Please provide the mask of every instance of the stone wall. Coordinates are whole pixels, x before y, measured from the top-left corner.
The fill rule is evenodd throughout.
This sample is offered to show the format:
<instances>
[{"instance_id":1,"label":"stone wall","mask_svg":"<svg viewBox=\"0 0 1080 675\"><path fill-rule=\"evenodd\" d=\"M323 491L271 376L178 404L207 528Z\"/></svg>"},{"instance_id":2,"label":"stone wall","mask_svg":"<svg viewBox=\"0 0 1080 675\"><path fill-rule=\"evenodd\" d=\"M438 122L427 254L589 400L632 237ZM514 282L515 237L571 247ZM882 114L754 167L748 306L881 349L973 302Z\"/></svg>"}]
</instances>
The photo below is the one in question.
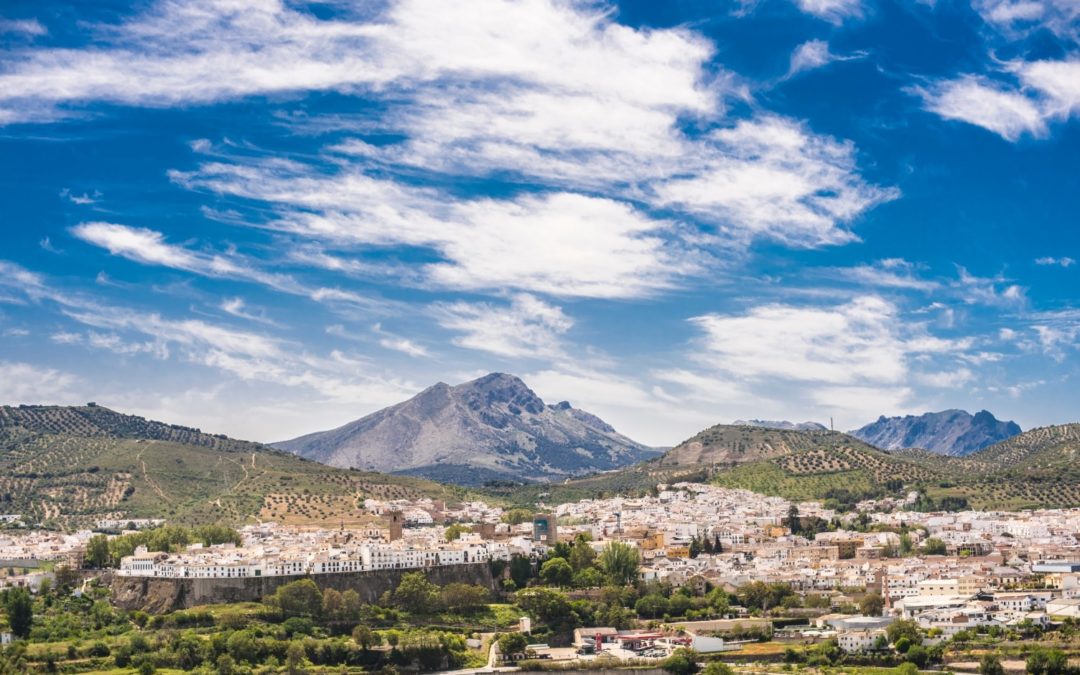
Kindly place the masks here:
<instances>
[{"instance_id":1,"label":"stone wall","mask_svg":"<svg viewBox=\"0 0 1080 675\"><path fill-rule=\"evenodd\" d=\"M245 578L188 578L180 579L120 576L114 574L108 581L112 591L112 600L115 605L126 610L138 609L153 613L162 613L209 604L258 601L275 592L278 587L298 579L310 578L322 589L333 588L339 591L355 590L364 603L374 603L385 591L395 589L404 573L422 571L432 583L440 586L456 582L478 585L491 590L496 590L496 583L489 564L485 562L414 569L385 570L313 575L251 577Z\"/></svg>"}]
</instances>

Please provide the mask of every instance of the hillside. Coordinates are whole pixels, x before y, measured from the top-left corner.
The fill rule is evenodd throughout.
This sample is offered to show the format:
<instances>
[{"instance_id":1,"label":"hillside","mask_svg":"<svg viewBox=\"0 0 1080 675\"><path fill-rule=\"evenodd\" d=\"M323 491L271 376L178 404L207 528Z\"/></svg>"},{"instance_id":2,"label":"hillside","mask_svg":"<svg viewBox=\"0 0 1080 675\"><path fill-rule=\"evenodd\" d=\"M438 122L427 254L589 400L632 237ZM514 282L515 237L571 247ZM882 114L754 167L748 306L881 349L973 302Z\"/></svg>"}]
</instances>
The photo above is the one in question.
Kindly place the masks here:
<instances>
[{"instance_id":1,"label":"hillside","mask_svg":"<svg viewBox=\"0 0 1080 675\"><path fill-rule=\"evenodd\" d=\"M28 520L64 526L86 525L99 519L164 518L183 523L221 522L240 523L260 517L300 523L327 518L357 520L359 499L369 496L388 498L429 496L449 500L462 497L463 491L422 480L330 468L261 445L122 414L97 406L69 407L23 406L0 408L0 512L20 513Z\"/></svg>"},{"instance_id":2,"label":"hillside","mask_svg":"<svg viewBox=\"0 0 1080 675\"><path fill-rule=\"evenodd\" d=\"M656 455L655 451L625 437L597 417L572 407L567 401L549 406L516 376L494 373L457 386L438 383L409 400L374 413L336 429L273 444L278 448L334 466L420 476L463 485L476 485L495 480L528 481L557 479L627 466Z\"/></svg>"},{"instance_id":3,"label":"hillside","mask_svg":"<svg viewBox=\"0 0 1080 675\"><path fill-rule=\"evenodd\" d=\"M952 409L939 412L888 418L881 415L878 420L848 433L853 436L882 449L889 450L912 448L921 448L938 454L954 456L965 456L1021 433L1021 428L1014 422L999 421L990 412L983 410L973 415L961 410Z\"/></svg>"},{"instance_id":4,"label":"hillside","mask_svg":"<svg viewBox=\"0 0 1080 675\"><path fill-rule=\"evenodd\" d=\"M966 503L975 508L1022 508L1080 506L1080 424L1031 430L966 457L952 457L915 449L885 452L843 433L724 425L712 426L680 444L660 458L630 468L558 484L547 489L548 499L595 497L616 491L645 492L659 482L679 480L707 480L716 484L797 499L831 499L846 505L863 498L890 496L899 497L915 489L931 498L923 503L927 508L946 503L955 508ZM508 497L521 501L538 495L520 490Z\"/></svg>"}]
</instances>

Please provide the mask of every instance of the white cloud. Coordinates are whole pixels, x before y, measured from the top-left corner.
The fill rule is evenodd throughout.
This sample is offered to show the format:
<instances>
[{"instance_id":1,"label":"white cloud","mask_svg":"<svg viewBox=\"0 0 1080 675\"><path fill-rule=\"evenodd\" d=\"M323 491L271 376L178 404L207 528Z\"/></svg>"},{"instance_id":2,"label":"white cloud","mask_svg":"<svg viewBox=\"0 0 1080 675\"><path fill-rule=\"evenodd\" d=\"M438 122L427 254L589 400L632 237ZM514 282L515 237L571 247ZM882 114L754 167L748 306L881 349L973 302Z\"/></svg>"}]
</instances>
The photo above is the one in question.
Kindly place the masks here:
<instances>
[{"instance_id":1,"label":"white cloud","mask_svg":"<svg viewBox=\"0 0 1080 675\"><path fill-rule=\"evenodd\" d=\"M1057 257L1047 256L1038 258L1035 261L1036 264L1042 266L1059 266L1063 268L1069 268L1077 262L1072 257Z\"/></svg>"},{"instance_id":2,"label":"white cloud","mask_svg":"<svg viewBox=\"0 0 1080 675\"><path fill-rule=\"evenodd\" d=\"M794 122L773 117L749 121L702 138L684 131L687 121L720 122L726 97L747 98L746 87L709 62L716 49L704 36L686 29L636 29L616 23L612 6L587 2L544 0L395 0L377 8L343 6L335 19L320 19L278 0L261 0L239 6L228 0L175 0L155 4L119 25L99 28L98 48L79 50L40 49L23 52L0 77L0 113L37 119L44 105L57 117L89 101L148 106L191 105L275 92L329 90L385 102L386 112L363 122L365 129L399 134L406 140L378 148L353 138L337 145L361 164L412 165L456 175L523 174L560 189L586 190L614 199L643 199L653 206L676 206L734 235L775 237L782 241L813 246L851 241L847 226L858 215L896 193L868 186L858 174L852 146L813 134ZM858 3L851 0L805 0L804 10L832 19L858 12ZM325 203L326 213L312 215L326 225L338 215Z\"/></svg>"},{"instance_id":3,"label":"white cloud","mask_svg":"<svg viewBox=\"0 0 1080 675\"><path fill-rule=\"evenodd\" d=\"M274 203L282 210L282 218L269 225L310 241L363 248L402 246L433 248L442 260L411 269L416 284L474 290L516 289L560 295L615 298L644 296L674 286L679 276L695 272L698 257L678 241L676 229L670 222L652 219L624 202L568 193L525 195L512 199L445 200L429 189L413 188L353 171L328 175L292 163L273 162L248 165L209 164L194 173L173 172L173 179L185 186Z\"/></svg>"},{"instance_id":4,"label":"white cloud","mask_svg":"<svg viewBox=\"0 0 1080 675\"><path fill-rule=\"evenodd\" d=\"M938 282L921 278L917 273L917 266L909 261L897 258L879 260L872 265L861 265L849 268L839 268L834 271L841 277L861 285L875 287L927 291L932 291L941 287Z\"/></svg>"},{"instance_id":5,"label":"white cloud","mask_svg":"<svg viewBox=\"0 0 1080 675\"><path fill-rule=\"evenodd\" d=\"M993 277L979 277L971 274L964 267L957 267L958 279L950 285L953 290L964 303L971 304L981 304L991 306L1019 307L1027 303L1026 291L1023 287L1000 275Z\"/></svg>"},{"instance_id":6,"label":"white cloud","mask_svg":"<svg viewBox=\"0 0 1080 675\"><path fill-rule=\"evenodd\" d=\"M697 317L691 321L705 333L702 359L719 363L721 368L742 378L757 379L774 377L793 381L851 384L859 382L894 383L901 381L906 374L904 342L896 335L897 311L893 305L877 297L868 296L834 308L803 308L784 305L768 305L755 308L743 316L710 314Z\"/></svg>"},{"instance_id":7,"label":"white cloud","mask_svg":"<svg viewBox=\"0 0 1080 675\"><path fill-rule=\"evenodd\" d=\"M176 358L228 374L240 380L270 383L286 387L312 390L330 400L362 402L378 401L384 403L396 400L417 389L412 384L378 374L367 361L336 351L323 355L312 354L285 340L257 332L239 330L197 319L173 319L156 312L144 312L120 306L110 305L54 289L39 276L15 264L0 261L0 285L15 288L35 302L54 302L63 316L89 329L86 333L64 332L54 334L53 341L61 344L80 345L121 354L148 353L159 359Z\"/></svg>"},{"instance_id":8,"label":"white cloud","mask_svg":"<svg viewBox=\"0 0 1080 675\"><path fill-rule=\"evenodd\" d=\"M962 367L951 371L935 371L918 373L914 378L919 382L928 386L936 388L963 388L975 379L975 374L968 368Z\"/></svg>"},{"instance_id":9,"label":"white cloud","mask_svg":"<svg viewBox=\"0 0 1080 675\"><path fill-rule=\"evenodd\" d=\"M81 223L72 228L73 235L87 242L106 249L112 254L144 264L163 266L213 278L237 279L262 284L282 292L308 297L317 302L342 303L350 306L372 308L379 302L344 289L309 286L288 275L268 272L261 269L256 261L233 253L226 254L196 251L166 241L162 233L148 229L103 222ZM240 316L223 305L223 311Z\"/></svg>"},{"instance_id":10,"label":"white cloud","mask_svg":"<svg viewBox=\"0 0 1080 675\"><path fill-rule=\"evenodd\" d=\"M1038 91L1043 114L1046 118L1065 119L1080 113L1080 58L1060 61L1046 60L1024 63L1018 72L1022 83Z\"/></svg>"},{"instance_id":11,"label":"white cloud","mask_svg":"<svg viewBox=\"0 0 1080 675\"><path fill-rule=\"evenodd\" d=\"M47 29L37 19L24 19L18 20L4 19L0 19L0 34L20 34L28 36L42 36L47 34Z\"/></svg>"},{"instance_id":12,"label":"white cloud","mask_svg":"<svg viewBox=\"0 0 1080 675\"><path fill-rule=\"evenodd\" d=\"M834 58L829 49L828 41L814 39L801 44L794 50L791 56L788 76L819 68L831 62Z\"/></svg>"},{"instance_id":13,"label":"white cloud","mask_svg":"<svg viewBox=\"0 0 1080 675\"><path fill-rule=\"evenodd\" d=\"M74 389L81 384L76 376L59 370L20 362L0 361L0 402L13 405L38 403L65 404L75 403L77 399Z\"/></svg>"},{"instance_id":14,"label":"white cloud","mask_svg":"<svg viewBox=\"0 0 1080 675\"><path fill-rule=\"evenodd\" d=\"M701 169L693 177L668 180L656 186L656 201L663 206L677 206L718 223L731 234L745 233L768 236L792 245L817 246L850 242L856 238L844 225L871 207L899 196L897 191L868 185L855 172L855 151L851 144L812 134L802 125L780 117L770 116L753 121L741 121L733 127L715 131L710 136L715 152L706 158Z\"/></svg>"},{"instance_id":15,"label":"white cloud","mask_svg":"<svg viewBox=\"0 0 1080 675\"><path fill-rule=\"evenodd\" d=\"M1014 143L1026 134L1038 139L1049 136L1049 122L1067 120L1080 113L1080 61L1074 57L1067 60L1046 60L1030 62L1016 61L1005 64L1004 68L1018 80L1016 86L993 82L984 77L965 75L956 79L939 82L928 88L916 88L912 90L923 98L925 108L947 119L952 119L983 127Z\"/></svg>"},{"instance_id":16,"label":"white cloud","mask_svg":"<svg viewBox=\"0 0 1080 675\"><path fill-rule=\"evenodd\" d=\"M915 89L923 98L925 108L946 119L956 120L982 127L997 134L1010 141L1015 141L1027 134L1040 139L1048 134L1043 113L1033 100L1021 93L1008 90L985 79L973 76L965 76L958 79L940 82L929 89Z\"/></svg>"},{"instance_id":17,"label":"white cloud","mask_svg":"<svg viewBox=\"0 0 1080 675\"><path fill-rule=\"evenodd\" d=\"M69 188L65 188L60 191L60 196L77 205L93 205L101 198L102 194L95 190L92 195L88 193L77 194Z\"/></svg>"},{"instance_id":18,"label":"white cloud","mask_svg":"<svg viewBox=\"0 0 1080 675\"><path fill-rule=\"evenodd\" d=\"M435 305L434 310L436 319L442 327L463 334L453 340L456 345L510 358L526 358L552 360L561 360L566 358L561 338L573 325L573 321L559 308L529 294L518 294L506 305L458 302Z\"/></svg>"},{"instance_id":19,"label":"white cloud","mask_svg":"<svg viewBox=\"0 0 1080 675\"><path fill-rule=\"evenodd\" d=\"M371 328L379 337L379 345L385 349L402 353L415 358L431 358L431 353L425 347L412 340L388 331L384 330L381 324L376 324Z\"/></svg>"},{"instance_id":20,"label":"white cloud","mask_svg":"<svg viewBox=\"0 0 1080 675\"><path fill-rule=\"evenodd\" d=\"M922 374L934 372L927 365L937 367L963 356L973 344L971 340L946 339L928 333L925 326L903 316L896 305L877 296L867 295L834 306L800 306L784 304L759 305L741 314L707 314L690 319L703 333L691 357L701 366L701 377L725 383L722 393L735 398L744 389L746 398L775 401L767 409L805 416L837 415L852 424L882 412L906 410L913 400L915 384L929 384ZM698 386L696 377L681 384L691 388ZM954 381L963 368L954 370Z\"/></svg>"},{"instance_id":21,"label":"white cloud","mask_svg":"<svg viewBox=\"0 0 1080 675\"><path fill-rule=\"evenodd\" d=\"M239 297L224 298L219 306L222 311L232 316L243 319L272 326L278 326L278 324L266 316L265 310L260 309L254 310L250 309L245 300Z\"/></svg>"},{"instance_id":22,"label":"white cloud","mask_svg":"<svg viewBox=\"0 0 1080 675\"><path fill-rule=\"evenodd\" d=\"M792 53L788 72L786 77L790 78L800 73L817 69L837 61L849 61L867 57L867 52L861 51L846 55L839 55L831 52L829 44L826 40L814 39L798 45Z\"/></svg>"},{"instance_id":23,"label":"white cloud","mask_svg":"<svg viewBox=\"0 0 1080 675\"><path fill-rule=\"evenodd\" d=\"M863 11L861 0L795 0L796 5L805 13L810 14L834 24L839 25L845 18L861 16Z\"/></svg>"},{"instance_id":24,"label":"white cloud","mask_svg":"<svg viewBox=\"0 0 1080 675\"><path fill-rule=\"evenodd\" d=\"M1077 30L1077 21L1080 17L1080 10L1074 0L974 0L973 6L986 22L1011 38L1021 37L1040 28L1045 28L1060 36L1075 37Z\"/></svg>"}]
</instances>

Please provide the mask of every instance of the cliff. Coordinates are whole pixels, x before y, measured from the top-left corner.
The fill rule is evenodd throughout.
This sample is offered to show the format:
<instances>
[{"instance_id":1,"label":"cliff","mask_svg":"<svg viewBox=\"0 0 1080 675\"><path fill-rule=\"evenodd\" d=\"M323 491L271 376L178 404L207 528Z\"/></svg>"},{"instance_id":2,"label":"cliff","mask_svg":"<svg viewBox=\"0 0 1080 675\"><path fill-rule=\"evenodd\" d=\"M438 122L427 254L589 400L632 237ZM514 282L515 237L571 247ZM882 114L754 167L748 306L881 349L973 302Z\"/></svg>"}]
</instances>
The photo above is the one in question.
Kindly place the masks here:
<instances>
[{"instance_id":1,"label":"cliff","mask_svg":"<svg viewBox=\"0 0 1080 675\"><path fill-rule=\"evenodd\" d=\"M113 605L126 610L140 610L152 613L163 613L210 604L260 601L286 583L305 578L312 578L321 589L332 588L343 592L349 589L357 590L362 602L375 603L383 593L396 587L405 573L423 571L431 582L440 586L456 582L478 585L493 591L497 588L490 564L486 562L415 569L383 570L319 575L250 577L244 578L184 578L180 579L120 576L114 574L107 580L111 588Z\"/></svg>"}]
</instances>

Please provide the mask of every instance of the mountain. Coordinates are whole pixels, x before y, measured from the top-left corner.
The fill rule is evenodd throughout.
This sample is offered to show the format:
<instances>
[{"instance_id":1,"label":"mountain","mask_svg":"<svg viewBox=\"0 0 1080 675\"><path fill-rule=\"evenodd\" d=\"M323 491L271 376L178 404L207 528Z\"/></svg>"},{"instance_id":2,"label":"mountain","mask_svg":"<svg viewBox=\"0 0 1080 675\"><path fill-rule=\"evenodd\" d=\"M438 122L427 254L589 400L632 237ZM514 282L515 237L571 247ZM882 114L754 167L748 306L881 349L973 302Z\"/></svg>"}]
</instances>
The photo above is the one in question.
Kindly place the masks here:
<instances>
[{"instance_id":1,"label":"mountain","mask_svg":"<svg viewBox=\"0 0 1080 675\"><path fill-rule=\"evenodd\" d=\"M27 523L42 523L65 527L84 527L102 519L161 518L180 524L219 522L235 524L271 519L300 524L327 520L357 522L370 517L359 512L359 500L368 496L385 499L422 497L460 501L465 491L414 478L382 475L331 468L258 444L120 413L92 404L85 406L0 406L0 513L21 514Z\"/></svg>"},{"instance_id":2,"label":"mountain","mask_svg":"<svg viewBox=\"0 0 1080 675\"><path fill-rule=\"evenodd\" d=\"M794 423L787 421L767 420L753 419L751 420L736 420L731 424L734 426L746 426L776 429L803 431L826 431L827 427L819 423L809 421L798 423Z\"/></svg>"},{"instance_id":3,"label":"mountain","mask_svg":"<svg viewBox=\"0 0 1080 675\"><path fill-rule=\"evenodd\" d=\"M939 412L888 418L882 416L876 421L849 433L853 436L882 449L922 448L938 454L954 456L965 456L1001 441L1021 433L1021 428L1014 422L999 421L989 412L984 410L972 415L962 410L951 409Z\"/></svg>"},{"instance_id":4,"label":"mountain","mask_svg":"<svg viewBox=\"0 0 1080 675\"><path fill-rule=\"evenodd\" d=\"M273 446L329 465L420 476L465 485L476 485L493 480L543 480L614 469L654 456L656 452L619 434L604 421L565 402L548 406L516 376L494 373L457 386L438 383L409 400L384 409L333 430L311 434L292 440L277 443Z\"/></svg>"}]
</instances>

